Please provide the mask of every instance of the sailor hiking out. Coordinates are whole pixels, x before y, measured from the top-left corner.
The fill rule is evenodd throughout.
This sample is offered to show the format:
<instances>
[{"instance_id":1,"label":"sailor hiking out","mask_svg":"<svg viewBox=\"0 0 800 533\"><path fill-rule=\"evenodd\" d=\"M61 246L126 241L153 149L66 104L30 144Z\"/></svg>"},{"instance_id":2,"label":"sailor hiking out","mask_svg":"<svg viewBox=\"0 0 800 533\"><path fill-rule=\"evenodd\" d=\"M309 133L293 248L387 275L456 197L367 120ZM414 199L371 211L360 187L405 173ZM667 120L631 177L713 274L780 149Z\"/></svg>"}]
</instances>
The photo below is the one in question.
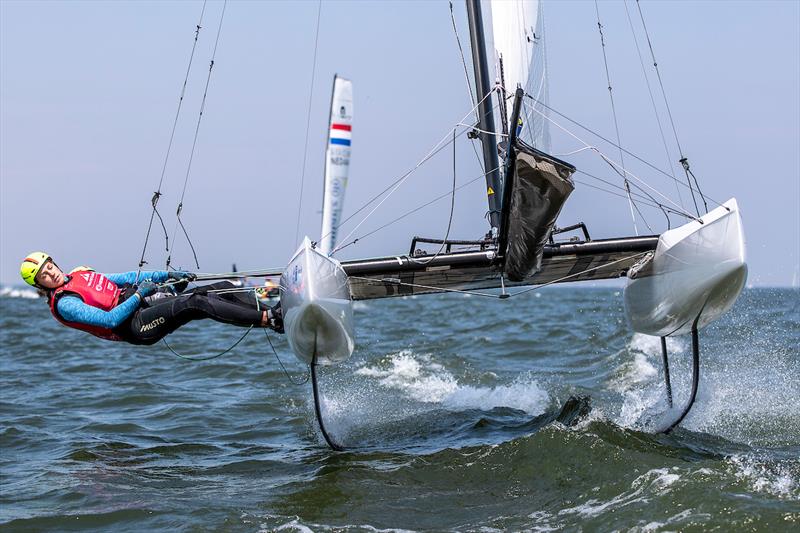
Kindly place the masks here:
<instances>
[{"instance_id":1,"label":"sailor hiking out","mask_svg":"<svg viewBox=\"0 0 800 533\"><path fill-rule=\"evenodd\" d=\"M67 326L84 331L100 338L140 345L151 345L190 321L207 318L232 325L268 327L282 333L283 325L279 306L262 310L254 297L236 292L224 292L236 286L227 280L186 291L186 286L197 277L189 272L148 271L102 274L88 267L78 267L68 274L64 273L47 253L35 252L28 255L22 263L20 271L22 278L29 284L45 292L51 312L58 321Z\"/></svg>"}]
</instances>

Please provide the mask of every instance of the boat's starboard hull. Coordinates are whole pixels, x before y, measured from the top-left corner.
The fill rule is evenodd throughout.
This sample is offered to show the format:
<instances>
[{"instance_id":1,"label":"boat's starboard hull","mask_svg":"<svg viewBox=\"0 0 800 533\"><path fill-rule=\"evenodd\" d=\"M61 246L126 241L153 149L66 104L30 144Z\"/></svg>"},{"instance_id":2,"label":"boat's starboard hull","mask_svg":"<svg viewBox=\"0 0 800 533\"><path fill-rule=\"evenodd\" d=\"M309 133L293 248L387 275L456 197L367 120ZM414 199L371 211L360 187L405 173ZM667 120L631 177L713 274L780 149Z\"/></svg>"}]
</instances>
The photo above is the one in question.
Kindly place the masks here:
<instances>
[{"instance_id":1,"label":"boat's starboard hull","mask_svg":"<svg viewBox=\"0 0 800 533\"><path fill-rule=\"evenodd\" d=\"M742 223L736 199L732 199L700 218L702 222L694 221L662 234L654 254L628 272L629 281L624 295L626 315L633 331L656 336L688 334L695 324L699 329L716 320L734 304L746 281L747 271Z\"/></svg>"}]
</instances>

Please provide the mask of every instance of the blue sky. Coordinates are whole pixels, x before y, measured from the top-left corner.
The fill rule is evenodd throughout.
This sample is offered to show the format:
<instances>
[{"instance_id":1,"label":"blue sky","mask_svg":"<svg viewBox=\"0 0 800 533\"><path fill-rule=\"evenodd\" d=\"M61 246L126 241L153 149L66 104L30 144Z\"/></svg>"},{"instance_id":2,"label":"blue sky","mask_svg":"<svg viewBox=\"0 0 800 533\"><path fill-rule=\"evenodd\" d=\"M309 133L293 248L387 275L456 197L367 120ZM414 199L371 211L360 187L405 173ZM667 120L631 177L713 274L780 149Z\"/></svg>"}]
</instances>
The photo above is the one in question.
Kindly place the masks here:
<instances>
[{"instance_id":1,"label":"blue sky","mask_svg":"<svg viewBox=\"0 0 800 533\"><path fill-rule=\"evenodd\" d=\"M412 166L471 108L447 2L323 2L303 198L299 203L317 7L317 2L229 2L182 216L198 252L202 272L227 271L234 261L243 269L283 266L292 252L299 204L302 233L318 237L323 159L331 81L336 72L354 80L353 156L345 217ZM0 1L0 284L19 284L18 263L30 250L47 249L65 269L84 263L106 272L136 269L188 58L202 2L18 2ZM790 285L800 262L800 2L641 2L683 147L705 192L716 201L737 196L745 222L751 285ZM545 13L552 107L610 137L613 129L593 2L546 2ZM622 2L600 2L623 145L663 168L667 164ZM209 1L159 208L171 233L222 3ZM362 235L449 189L452 178L452 150L445 150L414 174L352 236ZM412 235L444 236L450 207L445 199L343 250L341 258L404 253ZM584 220L595 238L633 233L626 200L579 185L561 215L561 225ZM452 238L478 238L486 231L485 202L480 180L457 194ZM480 175L473 150L463 138L456 143L457 177L461 183ZM582 169L619 181L595 155L581 154L567 158ZM146 257L152 267L164 265L163 237L154 229ZM656 174L634 166L630 169L674 199L675 186ZM174 246L173 264L193 268L190 250L181 238ZM563 136L554 135L553 153L560 154L579 148ZM467 40L463 3L455 2L461 40ZM665 229L657 212L644 211L655 232Z\"/></svg>"}]
</instances>

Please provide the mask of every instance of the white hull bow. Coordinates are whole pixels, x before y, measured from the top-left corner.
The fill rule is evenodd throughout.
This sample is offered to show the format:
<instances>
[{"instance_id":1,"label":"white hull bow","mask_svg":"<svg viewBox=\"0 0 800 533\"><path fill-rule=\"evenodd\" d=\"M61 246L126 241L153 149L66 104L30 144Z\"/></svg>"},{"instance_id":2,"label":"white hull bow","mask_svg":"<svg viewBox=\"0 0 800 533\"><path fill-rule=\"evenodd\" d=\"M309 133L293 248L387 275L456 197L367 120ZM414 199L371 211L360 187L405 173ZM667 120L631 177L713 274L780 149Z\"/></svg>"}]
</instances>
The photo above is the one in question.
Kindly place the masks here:
<instances>
[{"instance_id":1,"label":"white hull bow","mask_svg":"<svg viewBox=\"0 0 800 533\"><path fill-rule=\"evenodd\" d=\"M302 362L324 364L339 362L349 358L354 349L353 313L348 278L338 261L319 252L313 248L310 239L306 238L289 263L281 278L281 304L283 312L284 326L288 342L294 353Z\"/></svg>"},{"instance_id":2,"label":"white hull bow","mask_svg":"<svg viewBox=\"0 0 800 533\"><path fill-rule=\"evenodd\" d=\"M746 281L745 243L737 201L732 199L701 217L702 223L694 221L662 234L654 254L628 272L629 282L625 290L625 308L628 321L634 331L655 336L689 334L696 320L698 330L716 319L734 304Z\"/></svg>"}]
</instances>

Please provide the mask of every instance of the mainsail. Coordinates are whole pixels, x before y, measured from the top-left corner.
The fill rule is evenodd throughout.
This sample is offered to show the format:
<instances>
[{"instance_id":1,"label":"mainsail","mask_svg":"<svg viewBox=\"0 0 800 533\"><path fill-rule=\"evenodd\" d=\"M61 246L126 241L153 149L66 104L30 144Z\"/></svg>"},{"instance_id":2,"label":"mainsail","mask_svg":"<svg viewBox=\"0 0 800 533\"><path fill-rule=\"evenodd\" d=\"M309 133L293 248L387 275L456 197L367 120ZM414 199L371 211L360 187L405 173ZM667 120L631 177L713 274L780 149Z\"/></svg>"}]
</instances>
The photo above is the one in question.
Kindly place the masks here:
<instances>
[{"instance_id":1,"label":"mainsail","mask_svg":"<svg viewBox=\"0 0 800 533\"><path fill-rule=\"evenodd\" d=\"M492 35L490 52L494 57L496 80L501 82L507 91L506 96L511 97L518 86L534 98L533 107L544 113L546 109L541 103L548 104L547 69L545 49L543 14L540 0L491 0ZM519 136L525 143L545 152L550 150L550 140L546 120L542 120L537 113L523 108ZM500 117L502 123L508 124L510 112L510 104L499 108L504 116Z\"/></svg>"},{"instance_id":2,"label":"mainsail","mask_svg":"<svg viewBox=\"0 0 800 533\"><path fill-rule=\"evenodd\" d=\"M329 120L328 140L326 148L326 155L321 235L319 249L323 254L330 254L335 248L337 237L337 230L340 223L350 165L352 122L352 81L335 75L334 79Z\"/></svg>"}]
</instances>

